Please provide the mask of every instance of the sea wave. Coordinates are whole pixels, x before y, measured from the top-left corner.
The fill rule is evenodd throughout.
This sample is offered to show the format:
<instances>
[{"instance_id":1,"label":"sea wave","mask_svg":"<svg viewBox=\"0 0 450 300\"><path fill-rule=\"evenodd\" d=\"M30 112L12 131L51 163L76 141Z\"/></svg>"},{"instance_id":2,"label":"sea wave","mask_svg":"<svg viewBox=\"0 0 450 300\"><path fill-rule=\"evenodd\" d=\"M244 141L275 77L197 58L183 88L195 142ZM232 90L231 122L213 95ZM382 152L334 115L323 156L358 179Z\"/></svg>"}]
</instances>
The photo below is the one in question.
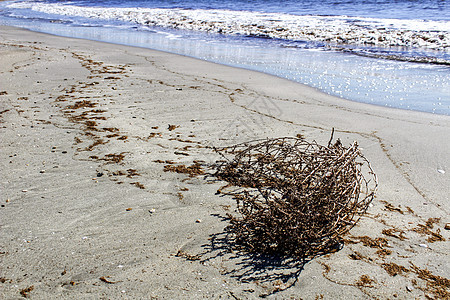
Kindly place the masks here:
<instances>
[{"instance_id":1,"label":"sea wave","mask_svg":"<svg viewBox=\"0 0 450 300\"><path fill-rule=\"evenodd\" d=\"M328 44L341 45L357 45L383 47L421 48L447 52L450 50L450 22L444 21L410 20L392 19L358 18L342 16L327 16L295 15L279 13L265 13L245 11L219 10L205 10L136 8L88 7L38 2L16 2L9 5L10 8L23 8L50 14L108 20L124 21L151 27L162 27L234 35L240 35L299 41L323 42Z\"/></svg>"}]
</instances>

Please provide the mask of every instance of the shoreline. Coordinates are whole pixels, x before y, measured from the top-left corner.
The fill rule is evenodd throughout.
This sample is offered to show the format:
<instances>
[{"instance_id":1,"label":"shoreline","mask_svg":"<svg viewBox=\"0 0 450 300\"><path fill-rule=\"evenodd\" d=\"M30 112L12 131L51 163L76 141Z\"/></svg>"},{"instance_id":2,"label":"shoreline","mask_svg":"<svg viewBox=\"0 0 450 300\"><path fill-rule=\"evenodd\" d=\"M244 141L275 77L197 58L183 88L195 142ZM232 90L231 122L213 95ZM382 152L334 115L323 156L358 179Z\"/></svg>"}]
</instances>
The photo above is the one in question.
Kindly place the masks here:
<instances>
[{"instance_id":1,"label":"shoreline","mask_svg":"<svg viewBox=\"0 0 450 300\"><path fill-rule=\"evenodd\" d=\"M406 63L407 67L403 66L404 62L389 59L375 58L361 54L357 55L343 52L339 54L329 54L334 51L322 51L319 56L300 50L302 59L296 59L290 56L290 51L271 48L267 50L271 56L277 57L279 51L282 58L279 62L283 65L283 71L277 71L277 65L265 60L267 68L252 64L251 61L258 61L257 54L265 54L258 50L256 54L249 51L249 57L232 54L221 57L211 56L207 53L214 53L224 47L229 47L231 52L238 50L239 46L230 41L231 44L223 44L208 48L208 52L200 50L206 45L188 39L184 50L178 46L176 41L166 43L160 41L163 33L158 33L148 41L146 37L136 32L131 32L124 37L117 36L117 32L104 28L99 28L96 34L90 36L89 31L79 34L67 27L67 33L56 25L55 29L51 27L34 28L38 32L43 31L51 34L116 44L140 47L192 57L200 57L205 60L230 66L253 70L308 85L332 96L358 102L386 107L431 113L436 114L449 115L449 106L445 83L442 85L436 84L441 81L445 82L445 76L437 70L432 75L423 68L429 68L421 63ZM353 74L353 70L360 70L349 77L354 76L354 80L346 81L339 79L341 75L332 71L336 68ZM387 70L366 77L367 73L371 75L373 67ZM330 68L307 66L311 61ZM404 71L413 66L420 68L421 72ZM348 55L351 63L341 61ZM292 58L294 62L292 69L288 63ZM422 102L424 97L428 98L426 102ZM372 65L371 60L375 60L375 65ZM260 43L254 40L255 46ZM233 64L234 58L239 60ZM306 68L300 67L306 63Z\"/></svg>"},{"instance_id":2,"label":"shoreline","mask_svg":"<svg viewBox=\"0 0 450 300\"><path fill-rule=\"evenodd\" d=\"M434 277L449 278L448 257L449 231L443 228L450 221L446 205L450 199L450 138L450 120L448 116L386 108L333 97L301 84L262 73L220 65L184 56L153 50L50 35L11 27L0 26L0 62L2 74L0 84L1 166L4 171L1 178L0 218L1 244L0 295L4 298L20 297L21 290L36 298L119 297L138 298L257 298L263 295L273 298L301 297L309 300L322 295L324 299L373 297L407 299L448 292L448 288L430 286L430 280L419 278L418 271L429 270ZM222 237L227 222L221 219L234 205L234 200L215 194L222 183L195 176L163 171L166 165L191 165L196 161L213 162L219 157L207 147L228 145L260 138L300 135L325 145L329 139L332 127L345 146L356 140L371 163L379 179L378 193L368 213L346 237L348 241L340 252L314 259L302 266L288 265L255 270L256 261L246 254L227 252L225 245L211 246L211 237Z\"/></svg>"}]
</instances>

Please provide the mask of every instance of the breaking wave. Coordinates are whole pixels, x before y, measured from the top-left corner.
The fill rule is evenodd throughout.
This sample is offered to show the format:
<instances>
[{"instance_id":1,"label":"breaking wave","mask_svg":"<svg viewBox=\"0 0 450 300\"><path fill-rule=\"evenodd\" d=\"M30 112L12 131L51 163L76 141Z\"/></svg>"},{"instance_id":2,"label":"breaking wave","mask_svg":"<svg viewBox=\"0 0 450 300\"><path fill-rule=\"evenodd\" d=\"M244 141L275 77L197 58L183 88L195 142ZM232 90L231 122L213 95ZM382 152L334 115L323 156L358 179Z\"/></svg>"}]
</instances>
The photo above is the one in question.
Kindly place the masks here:
<instances>
[{"instance_id":1,"label":"breaking wave","mask_svg":"<svg viewBox=\"0 0 450 300\"><path fill-rule=\"evenodd\" d=\"M244 11L220 10L133 8L103 7L84 7L72 5L53 4L34 2L18 2L8 5L12 8L25 8L44 13L104 20L113 20L130 22L144 26L172 28L232 35L239 35L298 41L322 42L332 45L359 45L363 46L417 48L448 52L450 48L450 22L442 21L410 20L367 18L360 18L341 16L329 16L295 15L280 13L267 13Z\"/></svg>"}]
</instances>

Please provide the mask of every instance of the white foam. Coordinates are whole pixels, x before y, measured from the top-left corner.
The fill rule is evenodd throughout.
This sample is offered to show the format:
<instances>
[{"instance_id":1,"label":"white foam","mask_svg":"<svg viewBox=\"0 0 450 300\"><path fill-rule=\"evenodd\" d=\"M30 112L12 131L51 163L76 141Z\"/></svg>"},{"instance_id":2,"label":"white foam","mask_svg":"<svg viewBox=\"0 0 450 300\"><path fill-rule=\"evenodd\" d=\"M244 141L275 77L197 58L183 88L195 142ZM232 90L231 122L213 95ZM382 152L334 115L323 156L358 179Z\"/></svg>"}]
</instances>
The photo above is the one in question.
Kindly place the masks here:
<instances>
[{"instance_id":1,"label":"white foam","mask_svg":"<svg viewBox=\"0 0 450 300\"><path fill-rule=\"evenodd\" d=\"M317 41L339 44L371 45L386 47L413 47L447 51L450 49L450 22L441 21L360 18L353 18L342 16L302 16L277 13L266 13L243 11L219 10L152 9L146 8L119 8L85 7L70 5L52 4L30 1L32 2L18 2L10 4L10 8L26 8L45 13L108 20L119 20L149 26L156 26L217 33L259 36L292 40Z\"/></svg>"}]
</instances>

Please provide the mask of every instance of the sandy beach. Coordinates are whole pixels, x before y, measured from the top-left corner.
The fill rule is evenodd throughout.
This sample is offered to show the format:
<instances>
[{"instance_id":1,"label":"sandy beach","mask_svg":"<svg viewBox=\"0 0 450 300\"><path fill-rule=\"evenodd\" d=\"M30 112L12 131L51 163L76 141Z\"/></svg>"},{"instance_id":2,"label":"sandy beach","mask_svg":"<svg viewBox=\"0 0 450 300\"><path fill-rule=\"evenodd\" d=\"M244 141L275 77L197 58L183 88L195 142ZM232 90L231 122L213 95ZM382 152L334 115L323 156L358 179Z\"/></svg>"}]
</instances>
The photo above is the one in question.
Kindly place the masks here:
<instances>
[{"instance_id":1,"label":"sandy beach","mask_svg":"<svg viewBox=\"0 0 450 300\"><path fill-rule=\"evenodd\" d=\"M450 299L449 237L450 161L450 117L367 105L333 97L303 85L267 75L158 51L48 35L10 27L0 27L0 269L0 299L9 299L226 299L427 299ZM345 146L356 140L378 176L379 185L376 197L367 213L345 238L343 250L302 263L261 260L241 251L230 251L225 238L226 214L236 206L233 198L215 193L223 184L204 174L170 173L168 166L208 165L220 157L210 149L256 139L299 135L322 144L328 143L332 127Z\"/></svg>"}]
</instances>

